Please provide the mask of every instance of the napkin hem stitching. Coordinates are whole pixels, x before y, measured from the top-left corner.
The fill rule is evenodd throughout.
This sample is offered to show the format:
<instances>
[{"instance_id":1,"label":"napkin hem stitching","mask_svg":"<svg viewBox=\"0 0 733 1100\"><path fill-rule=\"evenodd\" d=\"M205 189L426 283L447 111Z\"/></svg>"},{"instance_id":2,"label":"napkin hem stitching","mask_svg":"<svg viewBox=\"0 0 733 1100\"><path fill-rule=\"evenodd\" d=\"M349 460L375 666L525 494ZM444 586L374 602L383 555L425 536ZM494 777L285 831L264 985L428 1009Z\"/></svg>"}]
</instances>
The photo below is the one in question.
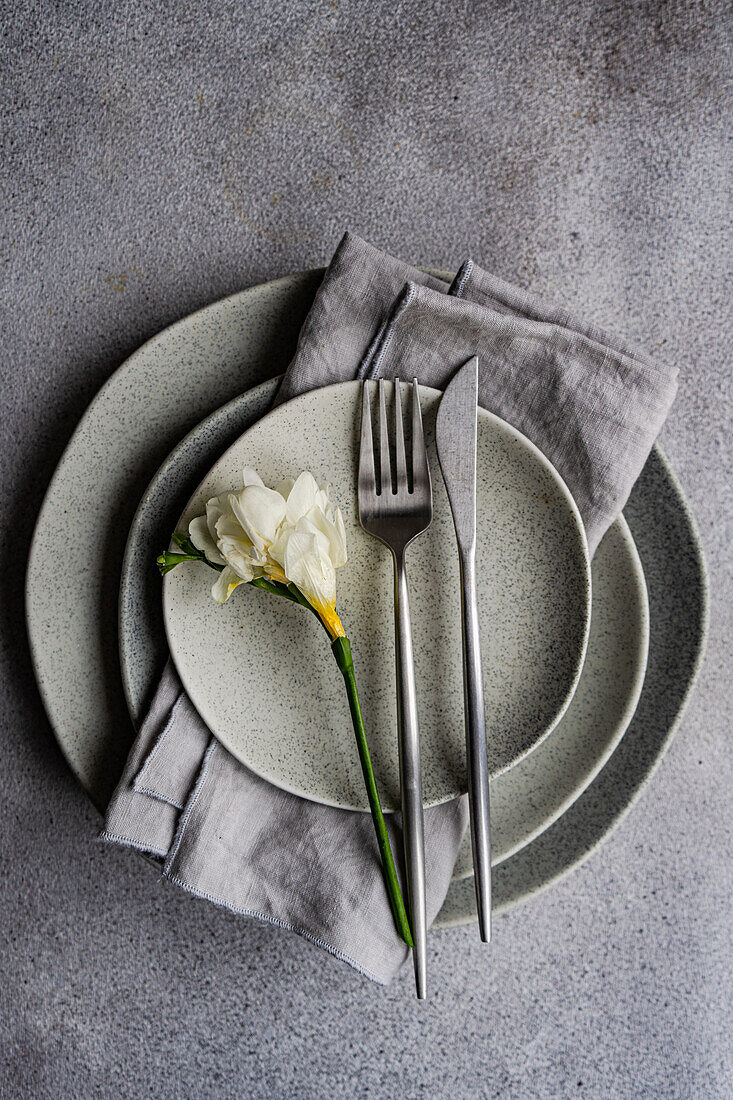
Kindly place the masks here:
<instances>
[{"instance_id":1,"label":"napkin hem stitching","mask_svg":"<svg viewBox=\"0 0 733 1100\"><path fill-rule=\"evenodd\" d=\"M397 323L416 297L417 289L415 283L407 282L406 287L396 301L392 314L385 324L381 332L378 336L379 345L374 349L374 357L372 362L367 364L367 368L365 372L365 377L373 380L379 377L381 366L392 339Z\"/></svg>"},{"instance_id":2,"label":"napkin hem stitching","mask_svg":"<svg viewBox=\"0 0 733 1100\"><path fill-rule=\"evenodd\" d=\"M474 266L474 260L468 259L461 267L448 290L448 296L462 298L466 284L470 276Z\"/></svg>"},{"instance_id":3,"label":"napkin hem stitching","mask_svg":"<svg viewBox=\"0 0 733 1100\"><path fill-rule=\"evenodd\" d=\"M157 791L150 787L139 785L134 781L132 785L134 790L138 793L147 795L180 811L183 809L183 803L174 801L172 797L167 796Z\"/></svg>"},{"instance_id":4,"label":"napkin hem stitching","mask_svg":"<svg viewBox=\"0 0 733 1100\"><path fill-rule=\"evenodd\" d=\"M210 758L217 742L212 737L204 755L199 775L179 822L175 837L163 870L164 875L168 873L180 846L186 826L196 804L207 775Z\"/></svg>"},{"instance_id":5,"label":"napkin hem stitching","mask_svg":"<svg viewBox=\"0 0 733 1100\"><path fill-rule=\"evenodd\" d=\"M113 833L103 830L99 835L98 839L105 843L112 843L124 845L162 858L166 857L168 853L168 849L159 849L150 845L119 834Z\"/></svg>"},{"instance_id":6,"label":"napkin hem stitching","mask_svg":"<svg viewBox=\"0 0 733 1100\"><path fill-rule=\"evenodd\" d=\"M385 986L389 983L360 964L353 958L327 942L294 923L250 909L238 906L209 892L196 887L176 875L168 874L164 868L163 875L170 881L193 895L240 915L246 916L297 934L309 942L349 965L360 973L376 983Z\"/></svg>"},{"instance_id":7,"label":"napkin hem stitching","mask_svg":"<svg viewBox=\"0 0 733 1100\"><path fill-rule=\"evenodd\" d=\"M360 973L382 986L388 984L351 957L308 931L282 919L239 907L213 894L187 882L178 875L172 872L172 867L179 848L189 819L194 809L206 779L212 754L217 744L216 740L212 737L203 759L200 772L183 814L180 820L173 844L163 867L162 873L165 878L196 896L239 914L251 917L296 933L316 946L320 947L339 960L347 963Z\"/></svg>"}]
</instances>

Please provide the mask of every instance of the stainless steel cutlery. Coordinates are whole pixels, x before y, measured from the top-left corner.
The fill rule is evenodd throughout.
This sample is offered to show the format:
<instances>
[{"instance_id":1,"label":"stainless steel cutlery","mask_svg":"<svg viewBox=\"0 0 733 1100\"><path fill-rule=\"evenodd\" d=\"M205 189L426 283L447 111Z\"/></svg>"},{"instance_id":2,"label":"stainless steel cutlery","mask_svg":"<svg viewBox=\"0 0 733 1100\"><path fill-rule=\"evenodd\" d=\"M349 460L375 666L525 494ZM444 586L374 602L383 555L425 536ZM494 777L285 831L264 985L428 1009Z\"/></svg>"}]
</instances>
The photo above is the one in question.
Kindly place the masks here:
<instances>
[{"instance_id":1,"label":"stainless steel cutlery","mask_svg":"<svg viewBox=\"0 0 733 1100\"><path fill-rule=\"evenodd\" d=\"M476 579L476 471L478 360L474 356L455 375L446 389L439 407L436 424L436 447L452 510L460 557L462 605L465 718L471 832L480 937L486 943L490 940L491 912L490 820L484 701Z\"/></svg>"},{"instance_id":2,"label":"stainless steel cutlery","mask_svg":"<svg viewBox=\"0 0 733 1100\"><path fill-rule=\"evenodd\" d=\"M372 433L369 384L364 383L358 489L359 517L364 529L384 542L392 552L394 564L394 592L401 803L409 906L414 944L414 961L417 997L424 1000L427 990L425 873L422 792L417 704L407 578L405 568L405 552L409 544L430 525L432 518L432 488L424 439L417 380L412 386L412 427L411 468L408 474L399 381L394 384L395 405L394 478L391 464L384 379L379 380L379 437L376 468Z\"/></svg>"},{"instance_id":3,"label":"stainless steel cutlery","mask_svg":"<svg viewBox=\"0 0 733 1100\"><path fill-rule=\"evenodd\" d=\"M394 560L397 688L401 798L409 906L414 943L414 958L417 994L422 1000L427 990L426 945L425 866L419 732L405 552L409 544L430 525L432 518L432 488L424 438L417 379L412 384L412 441L409 473L405 445L400 381L394 382L394 474L390 452L385 381L380 379L376 463L368 382L363 387L361 441L358 480L359 517L363 528L389 546ZM480 936L487 943L491 933L491 878L489 788L476 578L476 474L478 361L475 356L456 373L441 399L436 422L436 447L452 511L460 559L466 742L471 832Z\"/></svg>"}]
</instances>

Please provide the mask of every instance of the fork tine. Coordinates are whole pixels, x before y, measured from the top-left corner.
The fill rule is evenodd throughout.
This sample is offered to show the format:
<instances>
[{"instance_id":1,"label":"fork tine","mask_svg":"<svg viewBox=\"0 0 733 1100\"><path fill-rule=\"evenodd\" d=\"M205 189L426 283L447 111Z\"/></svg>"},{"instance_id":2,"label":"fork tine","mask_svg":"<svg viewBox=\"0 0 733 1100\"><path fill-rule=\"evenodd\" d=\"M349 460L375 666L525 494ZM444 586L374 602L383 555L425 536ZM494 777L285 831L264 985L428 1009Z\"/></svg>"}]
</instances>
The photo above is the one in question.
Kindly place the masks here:
<instances>
[{"instance_id":1,"label":"fork tine","mask_svg":"<svg viewBox=\"0 0 733 1100\"><path fill-rule=\"evenodd\" d=\"M363 387L362 418L359 469L358 476L359 494L365 493L376 494L376 486L374 457L369 390L369 383L364 380Z\"/></svg>"},{"instance_id":2,"label":"fork tine","mask_svg":"<svg viewBox=\"0 0 733 1100\"><path fill-rule=\"evenodd\" d=\"M395 450L396 480L396 488L398 495L408 491L407 469L402 411L401 390L401 383L397 378L394 383L395 389L395 417L396 427Z\"/></svg>"},{"instance_id":3,"label":"fork tine","mask_svg":"<svg viewBox=\"0 0 733 1100\"><path fill-rule=\"evenodd\" d=\"M420 401L419 396L418 381L415 377L413 382L412 405L412 458L413 492L417 492L422 479L422 488L426 487L430 492L430 476L426 448L424 440ZM427 478L427 485L424 484Z\"/></svg>"},{"instance_id":4,"label":"fork tine","mask_svg":"<svg viewBox=\"0 0 733 1100\"><path fill-rule=\"evenodd\" d=\"M384 379L379 379L379 419L380 439L379 443L380 449L380 482L379 493L392 492L392 481L386 407L386 385Z\"/></svg>"}]
</instances>

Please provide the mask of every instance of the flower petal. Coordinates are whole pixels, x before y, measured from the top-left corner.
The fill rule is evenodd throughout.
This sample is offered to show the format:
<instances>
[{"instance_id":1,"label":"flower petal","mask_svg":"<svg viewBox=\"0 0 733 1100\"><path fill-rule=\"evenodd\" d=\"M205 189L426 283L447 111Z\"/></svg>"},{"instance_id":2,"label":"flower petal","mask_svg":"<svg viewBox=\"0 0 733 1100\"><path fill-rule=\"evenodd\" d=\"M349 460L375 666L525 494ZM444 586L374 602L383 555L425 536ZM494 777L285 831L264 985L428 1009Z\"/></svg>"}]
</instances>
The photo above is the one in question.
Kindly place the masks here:
<instances>
[{"instance_id":1,"label":"flower petal","mask_svg":"<svg viewBox=\"0 0 733 1100\"><path fill-rule=\"evenodd\" d=\"M189 525L189 535L195 547L203 553L210 562L222 565L226 564L220 553L214 540L211 536L206 516L200 516L192 520Z\"/></svg>"},{"instance_id":2,"label":"flower petal","mask_svg":"<svg viewBox=\"0 0 733 1100\"><path fill-rule=\"evenodd\" d=\"M292 533L285 550L285 572L290 582L295 584L317 610L335 607L336 593L335 571L329 557L320 553L317 535L304 531Z\"/></svg>"},{"instance_id":3,"label":"flower petal","mask_svg":"<svg viewBox=\"0 0 733 1100\"><path fill-rule=\"evenodd\" d=\"M207 523L212 540L216 542L217 537L216 532L216 526L219 518L227 509L226 497L221 497L217 496L209 499L206 505L206 515Z\"/></svg>"},{"instance_id":4,"label":"flower petal","mask_svg":"<svg viewBox=\"0 0 733 1100\"><path fill-rule=\"evenodd\" d=\"M232 512L228 512L220 515L217 521L215 530L217 541L224 537L236 538L251 543L239 522Z\"/></svg>"},{"instance_id":5,"label":"flower petal","mask_svg":"<svg viewBox=\"0 0 733 1100\"><path fill-rule=\"evenodd\" d=\"M274 541L279 527L285 516L286 504L282 496L277 492L263 486L251 485L246 487L238 494L230 494L229 501L234 514L252 543L261 550Z\"/></svg>"},{"instance_id":6,"label":"flower petal","mask_svg":"<svg viewBox=\"0 0 733 1100\"><path fill-rule=\"evenodd\" d=\"M300 518L308 513L315 504L318 491L318 486L312 474L304 470L298 477L292 487L287 499L286 516L288 523L295 525Z\"/></svg>"},{"instance_id":7,"label":"flower petal","mask_svg":"<svg viewBox=\"0 0 733 1100\"><path fill-rule=\"evenodd\" d=\"M284 570L280 564L268 558L264 563L262 571L265 577L283 584L287 585L288 581Z\"/></svg>"},{"instance_id":8,"label":"flower petal","mask_svg":"<svg viewBox=\"0 0 733 1100\"><path fill-rule=\"evenodd\" d=\"M329 557L330 545L328 537L322 528L324 521L322 513L317 509L312 509L307 516L301 517L295 528L295 533L306 533L312 535L316 538L319 556Z\"/></svg>"},{"instance_id":9,"label":"flower petal","mask_svg":"<svg viewBox=\"0 0 733 1100\"><path fill-rule=\"evenodd\" d=\"M327 512L331 506L330 497L330 487L326 482L320 486L316 495L315 504L325 512Z\"/></svg>"},{"instance_id":10,"label":"flower petal","mask_svg":"<svg viewBox=\"0 0 733 1100\"><path fill-rule=\"evenodd\" d=\"M225 537L219 540L219 548L228 566L234 570L242 580L249 581L262 574L262 561L255 556L257 552L249 543L229 537Z\"/></svg>"},{"instance_id":11,"label":"flower petal","mask_svg":"<svg viewBox=\"0 0 733 1100\"><path fill-rule=\"evenodd\" d=\"M328 554L335 569L339 568L346 563L346 541L345 530L342 517L339 509L329 509L331 516L317 507L311 510L306 517L299 521L296 529L307 523L313 530L317 530L323 540L321 544L324 553Z\"/></svg>"},{"instance_id":12,"label":"flower petal","mask_svg":"<svg viewBox=\"0 0 733 1100\"><path fill-rule=\"evenodd\" d=\"M335 534L332 544L332 549L331 554L334 566L339 568L346 564L348 558L346 544L346 532L344 522L340 507L336 507L332 519Z\"/></svg>"},{"instance_id":13,"label":"flower petal","mask_svg":"<svg viewBox=\"0 0 733 1100\"><path fill-rule=\"evenodd\" d=\"M230 512L220 515L216 525L217 547L225 563L232 567L243 580L248 581L261 574L261 566L263 562L264 552L256 549L246 535L237 519Z\"/></svg>"},{"instance_id":14,"label":"flower petal","mask_svg":"<svg viewBox=\"0 0 733 1100\"><path fill-rule=\"evenodd\" d=\"M294 531L293 527L283 524L276 539L267 549L267 557L279 567L284 568L285 552L288 542Z\"/></svg>"},{"instance_id":15,"label":"flower petal","mask_svg":"<svg viewBox=\"0 0 733 1100\"><path fill-rule=\"evenodd\" d=\"M216 581L212 587L212 595L215 601L221 604L225 603L236 587L245 582L230 567L226 567L219 575Z\"/></svg>"},{"instance_id":16,"label":"flower petal","mask_svg":"<svg viewBox=\"0 0 733 1100\"><path fill-rule=\"evenodd\" d=\"M292 478L284 478L274 487L276 491L280 493L286 502L295 483Z\"/></svg>"},{"instance_id":17,"label":"flower petal","mask_svg":"<svg viewBox=\"0 0 733 1100\"><path fill-rule=\"evenodd\" d=\"M264 483L255 470L251 467L245 466L243 469L243 486L256 485L264 488Z\"/></svg>"}]
</instances>

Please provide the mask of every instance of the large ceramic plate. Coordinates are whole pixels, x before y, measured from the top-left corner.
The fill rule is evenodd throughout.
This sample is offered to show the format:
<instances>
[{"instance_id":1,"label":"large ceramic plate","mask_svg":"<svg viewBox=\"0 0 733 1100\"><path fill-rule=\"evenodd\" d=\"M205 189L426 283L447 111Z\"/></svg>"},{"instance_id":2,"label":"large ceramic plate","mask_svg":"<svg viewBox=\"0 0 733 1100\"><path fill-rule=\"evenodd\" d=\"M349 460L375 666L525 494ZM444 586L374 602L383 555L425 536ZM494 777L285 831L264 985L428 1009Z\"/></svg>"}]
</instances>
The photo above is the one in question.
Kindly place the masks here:
<instances>
[{"instance_id":1,"label":"large ceramic plate","mask_svg":"<svg viewBox=\"0 0 733 1100\"><path fill-rule=\"evenodd\" d=\"M554 727L569 703L583 664L590 612L590 573L582 522L565 483L536 447L499 418L479 408L477 451L477 556L490 773L495 776L517 762ZM369 810L342 682L319 629L296 605L266 597L258 590L242 586L223 608L211 599L212 572L204 566L193 565L170 572L163 583L164 616L171 655L190 698L212 731L234 756L260 776L293 794L344 809ZM178 528L187 532L189 520L205 511L206 500L242 486L242 467L253 467L270 486L310 468L319 483L329 482L343 511L349 559L339 574L339 604L355 657L362 707L384 810L399 810L392 562L388 548L360 528L357 495L362 384L348 381L304 394L275 409L251 428L217 461L191 499ZM465 748L459 564L451 513L434 448L435 419L441 393L421 386L420 397L433 486L433 521L407 552L425 805L434 805L465 793Z\"/></svg>"},{"instance_id":2,"label":"large ceramic plate","mask_svg":"<svg viewBox=\"0 0 733 1100\"><path fill-rule=\"evenodd\" d=\"M68 444L46 492L34 532L26 579L26 617L32 660L43 702L67 763L99 808L105 807L121 773L133 736L120 681L116 623L120 572L126 536L141 495L155 470L179 440L208 414L243 391L284 371L322 274L322 270L283 278L222 300L186 318L147 342L111 377L88 408ZM59 530L64 532L64 553L49 555L46 548L57 543Z\"/></svg>"},{"instance_id":3,"label":"large ceramic plate","mask_svg":"<svg viewBox=\"0 0 733 1100\"><path fill-rule=\"evenodd\" d=\"M634 711L642 685L648 645L648 618L646 589L639 559L625 520L621 517L614 523L597 550L592 565L592 605L590 637L580 680L566 713L550 736L522 761L492 781L492 861L501 863L551 824L589 784L615 747ZM216 411L186 437L159 469L143 497L128 537L120 590L120 648L122 677L133 720L140 719L167 654L160 607L160 580L151 563L156 548L164 545L186 498L211 464L272 400L278 383L274 380L253 389ZM456 864L454 878L472 874L470 839L467 834Z\"/></svg>"},{"instance_id":4,"label":"large ceramic plate","mask_svg":"<svg viewBox=\"0 0 733 1100\"><path fill-rule=\"evenodd\" d=\"M103 808L120 775L133 734L120 681L116 634L118 585L124 538L145 485L176 442L208 413L286 366L322 272L307 272L255 287L204 309L158 335L121 366L92 403L70 441L50 485L37 524L27 574L26 615L33 662L47 714L70 766L98 808ZM617 751L587 791L551 829L495 871L495 904L500 908L515 904L562 876L598 846L636 798L668 744L696 675L704 645L707 610L704 560L695 528L671 469L655 447L626 510L650 586L651 638L647 675L635 718ZM464 900L452 889L440 919L452 923L472 919L469 879ZM44 548L55 543L59 529L65 532L65 555L49 557ZM86 523L68 525L66 515L84 513Z\"/></svg>"}]
</instances>

